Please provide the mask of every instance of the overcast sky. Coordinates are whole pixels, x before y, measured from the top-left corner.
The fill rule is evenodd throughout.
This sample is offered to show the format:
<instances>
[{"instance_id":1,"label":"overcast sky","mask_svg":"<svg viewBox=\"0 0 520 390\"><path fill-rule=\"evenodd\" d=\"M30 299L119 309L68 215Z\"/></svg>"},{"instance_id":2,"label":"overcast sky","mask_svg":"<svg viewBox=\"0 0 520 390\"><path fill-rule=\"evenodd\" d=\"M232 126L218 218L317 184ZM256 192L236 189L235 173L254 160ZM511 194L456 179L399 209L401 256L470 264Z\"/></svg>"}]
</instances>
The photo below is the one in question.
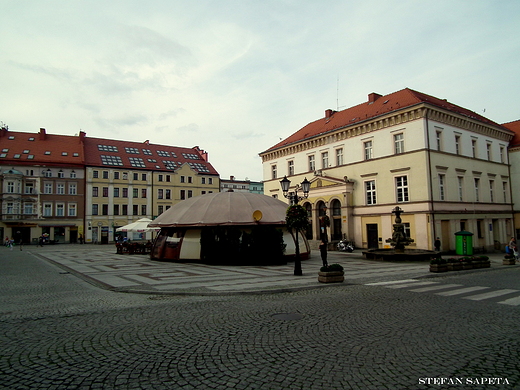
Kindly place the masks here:
<instances>
[{"instance_id":1,"label":"overcast sky","mask_svg":"<svg viewBox=\"0 0 520 390\"><path fill-rule=\"evenodd\" d=\"M365 102L369 93L387 94L407 87L441 98L479 113L499 123L520 119L520 0L357 0L353 1L303 0L146 0L58 0L0 0L0 120L13 131L36 132L44 126L48 133L73 135L82 130L89 136L188 147L198 146L208 152L210 161L223 178L263 180L259 154L307 124L324 116L325 109L345 108Z\"/></svg>"}]
</instances>

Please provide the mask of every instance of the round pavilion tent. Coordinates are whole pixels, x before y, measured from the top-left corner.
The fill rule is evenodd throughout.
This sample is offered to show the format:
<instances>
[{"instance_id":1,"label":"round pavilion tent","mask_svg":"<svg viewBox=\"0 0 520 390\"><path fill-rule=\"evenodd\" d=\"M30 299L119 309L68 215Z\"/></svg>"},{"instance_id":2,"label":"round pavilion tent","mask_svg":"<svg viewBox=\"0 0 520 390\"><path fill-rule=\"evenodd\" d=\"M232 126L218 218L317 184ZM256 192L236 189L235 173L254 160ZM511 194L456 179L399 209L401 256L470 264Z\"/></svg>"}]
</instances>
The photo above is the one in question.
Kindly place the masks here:
<instances>
[{"instance_id":1,"label":"round pavilion tent","mask_svg":"<svg viewBox=\"0 0 520 390\"><path fill-rule=\"evenodd\" d=\"M201 260L207 262L248 264L269 263L278 263L287 257L295 254L295 242L285 226L285 219L287 204L277 199L265 195L242 192L218 192L190 198L174 205L150 223L148 227L161 229L152 249L152 258L166 260ZM305 236L300 235L299 240L302 257L311 253Z\"/></svg>"}]
</instances>

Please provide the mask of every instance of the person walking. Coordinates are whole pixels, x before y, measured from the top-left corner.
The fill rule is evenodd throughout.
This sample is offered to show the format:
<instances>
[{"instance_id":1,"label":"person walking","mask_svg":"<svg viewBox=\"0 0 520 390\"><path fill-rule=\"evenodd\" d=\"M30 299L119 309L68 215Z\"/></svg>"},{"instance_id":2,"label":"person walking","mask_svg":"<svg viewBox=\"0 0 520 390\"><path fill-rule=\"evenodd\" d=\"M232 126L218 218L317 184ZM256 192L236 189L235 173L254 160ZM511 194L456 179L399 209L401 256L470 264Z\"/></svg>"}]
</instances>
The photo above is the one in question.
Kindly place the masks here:
<instances>
[{"instance_id":1,"label":"person walking","mask_svg":"<svg viewBox=\"0 0 520 390\"><path fill-rule=\"evenodd\" d=\"M327 243L326 241L322 239L320 244L319 247L321 257L323 265L323 267L327 267L328 266L327 257Z\"/></svg>"},{"instance_id":2,"label":"person walking","mask_svg":"<svg viewBox=\"0 0 520 390\"><path fill-rule=\"evenodd\" d=\"M439 252L441 247L441 242L439 237L438 236L434 242L434 245L435 251Z\"/></svg>"},{"instance_id":3,"label":"person walking","mask_svg":"<svg viewBox=\"0 0 520 390\"><path fill-rule=\"evenodd\" d=\"M519 257L518 249L516 243L516 241L514 237L511 237L511 239L508 245L509 251L510 254L514 255L516 261Z\"/></svg>"}]
</instances>

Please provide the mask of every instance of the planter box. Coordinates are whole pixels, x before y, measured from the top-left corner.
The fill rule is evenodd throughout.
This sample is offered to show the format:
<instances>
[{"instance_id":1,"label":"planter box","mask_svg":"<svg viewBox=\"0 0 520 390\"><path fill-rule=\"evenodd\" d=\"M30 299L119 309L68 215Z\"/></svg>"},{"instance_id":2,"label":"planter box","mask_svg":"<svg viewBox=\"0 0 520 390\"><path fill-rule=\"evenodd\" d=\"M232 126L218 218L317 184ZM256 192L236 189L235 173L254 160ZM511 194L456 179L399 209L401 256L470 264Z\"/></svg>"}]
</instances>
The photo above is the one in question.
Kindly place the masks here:
<instances>
[{"instance_id":1,"label":"planter box","mask_svg":"<svg viewBox=\"0 0 520 390\"><path fill-rule=\"evenodd\" d=\"M474 268L472 263L470 262L461 262L462 266L462 269L465 270L470 270Z\"/></svg>"},{"instance_id":2,"label":"planter box","mask_svg":"<svg viewBox=\"0 0 520 390\"><path fill-rule=\"evenodd\" d=\"M503 259L503 265L513 265L517 262L516 261L513 257L513 259Z\"/></svg>"},{"instance_id":3,"label":"planter box","mask_svg":"<svg viewBox=\"0 0 520 390\"><path fill-rule=\"evenodd\" d=\"M334 283L343 282L344 280L344 271L336 271L332 272L319 272L318 281L324 283Z\"/></svg>"},{"instance_id":4,"label":"planter box","mask_svg":"<svg viewBox=\"0 0 520 390\"><path fill-rule=\"evenodd\" d=\"M447 264L430 264L430 272L434 272L438 273L442 272L446 272L448 271L448 267Z\"/></svg>"},{"instance_id":5,"label":"planter box","mask_svg":"<svg viewBox=\"0 0 520 390\"><path fill-rule=\"evenodd\" d=\"M456 263L447 263L448 271L457 271L462 269L462 265L458 262Z\"/></svg>"}]
</instances>

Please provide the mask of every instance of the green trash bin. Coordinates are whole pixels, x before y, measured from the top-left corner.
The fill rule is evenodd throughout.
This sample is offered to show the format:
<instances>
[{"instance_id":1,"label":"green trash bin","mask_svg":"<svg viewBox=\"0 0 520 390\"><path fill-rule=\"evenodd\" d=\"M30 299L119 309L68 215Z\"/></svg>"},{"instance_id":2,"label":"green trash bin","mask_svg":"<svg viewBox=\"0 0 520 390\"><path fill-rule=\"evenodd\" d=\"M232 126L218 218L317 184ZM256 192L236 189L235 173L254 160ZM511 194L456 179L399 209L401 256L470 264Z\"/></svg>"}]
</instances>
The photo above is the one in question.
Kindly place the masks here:
<instances>
[{"instance_id":1,"label":"green trash bin","mask_svg":"<svg viewBox=\"0 0 520 390\"><path fill-rule=\"evenodd\" d=\"M473 255L473 248L472 239L473 233L466 231L460 231L455 233L456 239L456 255Z\"/></svg>"}]
</instances>

